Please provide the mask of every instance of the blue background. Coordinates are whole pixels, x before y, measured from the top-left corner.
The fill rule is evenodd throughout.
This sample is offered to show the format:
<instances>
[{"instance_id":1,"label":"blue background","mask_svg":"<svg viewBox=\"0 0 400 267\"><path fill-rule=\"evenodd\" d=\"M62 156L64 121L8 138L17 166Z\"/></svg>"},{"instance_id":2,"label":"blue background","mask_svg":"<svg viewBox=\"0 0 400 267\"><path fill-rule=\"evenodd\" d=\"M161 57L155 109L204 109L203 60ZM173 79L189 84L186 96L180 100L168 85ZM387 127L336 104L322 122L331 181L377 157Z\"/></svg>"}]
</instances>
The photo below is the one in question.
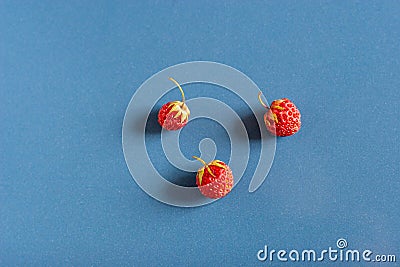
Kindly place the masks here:
<instances>
[{"instance_id":1,"label":"blue background","mask_svg":"<svg viewBox=\"0 0 400 267\"><path fill-rule=\"evenodd\" d=\"M138 266L173 265L266 265L257 260L256 252L267 245L272 249L324 249L335 246L338 238L346 238L350 248L400 256L399 104L400 94L400 1L303 1L235 3L206 1L192 2L156 1L152 2L70 1L0 1L0 121L1 129L0 152L0 265L133 265ZM244 72L262 89L269 101L283 97L290 97L302 111L303 128L295 136L279 139L274 163L266 181L253 195L246 191L260 150L256 132L251 140L252 158L243 179L226 198L204 207L187 209L168 206L152 199L139 188L128 172L121 149L121 129L125 109L136 88L153 74L168 66L192 60L210 60L230 65ZM189 146L205 136L217 136L220 158L226 160L228 140L222 128L208 121L197 120L182 133L182 149L187 156L197 153L197 147ZM186 86L187 97L213 95L239 110L247 112L241 101L212 86L198 84ZM178 173L158 152L159 148L155 142L148 147L153 160L163 172ZM178 90L165 96L158 106L165 100L180 97ZM249 118L247 126L254 126Z\"/></svg>"}]
</instances>

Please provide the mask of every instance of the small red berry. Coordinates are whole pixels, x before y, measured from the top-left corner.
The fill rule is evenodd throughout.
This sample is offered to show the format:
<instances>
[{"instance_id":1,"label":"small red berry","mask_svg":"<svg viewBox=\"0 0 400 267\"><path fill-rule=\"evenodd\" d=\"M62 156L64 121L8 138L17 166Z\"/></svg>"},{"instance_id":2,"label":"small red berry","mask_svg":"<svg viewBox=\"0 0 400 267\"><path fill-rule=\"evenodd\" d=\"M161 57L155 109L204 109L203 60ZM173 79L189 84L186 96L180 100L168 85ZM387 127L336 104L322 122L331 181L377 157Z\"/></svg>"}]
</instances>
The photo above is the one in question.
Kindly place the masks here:
<instances>
[{"instance_id":1,"label":"small red berry","mask_svg":"<svg viewBox=\"0 0 400 267\"><path fill-rule=\"evenodd\" d=\"M233 176L230 167L223 162L218 160L215 160L207 164L200 158L194 156L192 157L196 159L203 163L204 166L198 170L196 177L196 183L201 193L208 198L217 199L221 198L227 195L231 190L233 186L234 182Z\"/></svg>"},{"instance_id":2,"label":"small red berry","mask_svg":"<svg viewBox=\"0 0 400 267\"><path fill-rule=\"evenodd\" d=\"M159 111L158 116L158 122L164 129L169 130L178 130L182 128L187 124L190 113L189 109L185 103L185 98L183 90L180 86L173 78L168 78L177 85L182 95L182 101L175 101L169 102L163 105Z\"/></svg>"},{"instance_id":3,"label":"small red berry","mask_svg":"<svg viewBox=\"0 0 400 267\"><path fill-rule=\"evenodd\" d=\"M264 121L268 130L274 135L283 137L292 135L299 131L301 127L301 116L300 112L294 104L293 102L286 98L279 99L272 102L269 108L261 99L261 91L258 96L260 103L268 110L264 116Z\"/></svg>"}]
</instances>

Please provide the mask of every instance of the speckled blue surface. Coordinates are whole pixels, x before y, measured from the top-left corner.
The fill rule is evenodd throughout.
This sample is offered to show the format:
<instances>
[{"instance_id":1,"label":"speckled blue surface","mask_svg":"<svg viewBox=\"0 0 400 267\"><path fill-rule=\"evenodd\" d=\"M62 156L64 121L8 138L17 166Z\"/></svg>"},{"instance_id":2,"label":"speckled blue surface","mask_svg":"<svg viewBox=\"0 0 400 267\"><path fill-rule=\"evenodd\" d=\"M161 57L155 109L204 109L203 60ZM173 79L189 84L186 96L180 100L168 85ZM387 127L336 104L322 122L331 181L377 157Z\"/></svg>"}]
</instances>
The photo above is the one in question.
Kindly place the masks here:
<instances>
[{"instance_id":1,"label":"speckled blue surface","mask_svg":"<svg viewBox=\"0 0 400 267\"><path fill-rule=\"evenodd\" d=\"M400 255L399 105L400 93L400 3L396 1L318 1L255 2L251 4L205 1L189 3L169 1L140 3L129 1L116 3L100 1L92 2L70 1L63 3L50 1L28 2L0 1L0 262L1 266L89 266L131 265L136 266L201 266L268 265L257 260L256 252L266 245L276 249L324 249L335 244L337 239L343 237L353 249L370 249L376 253ZM303 127L295 136L278 140L276 156L269 177L259 190L252 194L246 192L259 152L256 132L251 140L253 152L247 171L238 186L225 199L200 208L186 209L164 205L147 196L133 181L125 164L121 146L121 130L124 113L132 94L151 75L168 66L192 60L216 61L236 67L254 80L270 100L283 97L290 97L302 111ZM222 160L228 156L229 142L222 128L207 121L198 120L182 132L181 148L187 157L198 151L191 145L206 136L215 137ZM149 152L161 173L179 174L160 154L157 136L152 135ZM215 97L228 103L240 113L247 111L241 100L215 87ZM187 98L204 95L208 85L188 85ZM172 92L159 102L178 96L179 92ZM178 179L176 183L194 185Z\"/></svg>"}]
</instances>

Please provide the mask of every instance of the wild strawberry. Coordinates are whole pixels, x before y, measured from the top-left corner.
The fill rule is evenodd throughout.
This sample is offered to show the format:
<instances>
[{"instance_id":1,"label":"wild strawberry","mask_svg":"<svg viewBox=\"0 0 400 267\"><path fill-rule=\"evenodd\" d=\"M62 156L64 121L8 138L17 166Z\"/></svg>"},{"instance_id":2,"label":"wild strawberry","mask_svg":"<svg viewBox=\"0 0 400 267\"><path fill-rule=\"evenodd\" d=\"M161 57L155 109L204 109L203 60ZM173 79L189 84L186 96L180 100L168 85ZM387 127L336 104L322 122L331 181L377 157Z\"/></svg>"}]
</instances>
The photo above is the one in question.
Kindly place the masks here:
<instances>
[{"instance_id":1,"label":"wild strawberry","mask_svg":"<svg viewBox=\"0 0 400 267\"><path fill-rule=\"evenodd\" d=\"M194 156L192 157L196 159L203 163L204 166L198 170L196 177L196 183L201 193L206 197L216 199L221 198L227 195L231 190L233 186L234 182L232 172L228 165L221 161L215 160L207 164L200 158Z\"/></svg>"},{"instance_id":2,"label":"wild strawberry","mask_svg":"<svg viewBox=\"0 0 400 267\"><path fill-rule=\"evenodd\" d=\"M294 134L301 129L301 115L299 111L295 105L289 99L285 98L274 100L269 108L261 99L261 91L258 95L258 98L261 104L268 110L264 116L264 121L268 130L273 134L277 136L289 136Z\"/></svg>"},{"instance_id":3,"label":"wild strawberry","mask_svg":"<svg viewBox=\"0 0 400 267\"><path fill-rule=\"evenodd\" d=\"M169 130L179 130L187 124L190 113L189 109L185 103L185 98L184 93L181 87L173 78L168 78L177 85L182 95L182 101L177 101L169 102L163 105L158 114L158 122L164 129Z\"/></svg>"}]
</instances>

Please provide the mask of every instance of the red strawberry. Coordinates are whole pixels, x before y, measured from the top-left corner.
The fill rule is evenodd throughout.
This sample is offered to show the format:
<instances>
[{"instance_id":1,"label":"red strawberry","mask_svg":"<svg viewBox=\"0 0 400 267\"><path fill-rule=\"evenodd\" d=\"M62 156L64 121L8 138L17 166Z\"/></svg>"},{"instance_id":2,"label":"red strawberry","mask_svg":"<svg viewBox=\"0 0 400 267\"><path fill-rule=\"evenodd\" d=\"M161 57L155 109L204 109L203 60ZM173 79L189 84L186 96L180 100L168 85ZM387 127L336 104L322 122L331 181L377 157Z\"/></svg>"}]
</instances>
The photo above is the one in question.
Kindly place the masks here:
<instances>
[{"instance_id":1,"label":"red strawberry","mask_svg":"<svg viewBox=\"0 0 400 267\"><path fill-rule=\"evenodd\" d=\"M216 199L221 198L227 195L231 190L233 186L234 182L233 176L230 167L223 162L218 160L215 160L207 164L201 159L194 156L192 157L196 159L203 163L204 166L198 170L196 177L196 183L201 193L206 197Z\"/></svg>"},{"instance_id":2,"label":"red strawberry","mask_svg":"<svg viewBox=\"0 0 400 267\"><path fill-rule=\"evenodd\" d=\"M180 86L173 78L168 78L177 85L182 95L182 101L177 101L169 102L163 105L158 114L158 122L164 129L169 130L179 130L187 124L190 113L189 109L185 103L185 98L183 90Z\"/></svg>"},{"instance_id":3,"label":"red strawberry","mask_svg":"<svg viewBox=\"0 0 400 267\"><path fill-rule=\"evenodd\" d=\"M269 108L261 99L261 91L258 96L260 103L268 110L264 116L264 121L268 130L273 134L277 136L289 136L294 134L300 130L301 126L301 115L299 111L292 101L286 98L279 99L272 102Z\"/></svg>"}]
</instances>

